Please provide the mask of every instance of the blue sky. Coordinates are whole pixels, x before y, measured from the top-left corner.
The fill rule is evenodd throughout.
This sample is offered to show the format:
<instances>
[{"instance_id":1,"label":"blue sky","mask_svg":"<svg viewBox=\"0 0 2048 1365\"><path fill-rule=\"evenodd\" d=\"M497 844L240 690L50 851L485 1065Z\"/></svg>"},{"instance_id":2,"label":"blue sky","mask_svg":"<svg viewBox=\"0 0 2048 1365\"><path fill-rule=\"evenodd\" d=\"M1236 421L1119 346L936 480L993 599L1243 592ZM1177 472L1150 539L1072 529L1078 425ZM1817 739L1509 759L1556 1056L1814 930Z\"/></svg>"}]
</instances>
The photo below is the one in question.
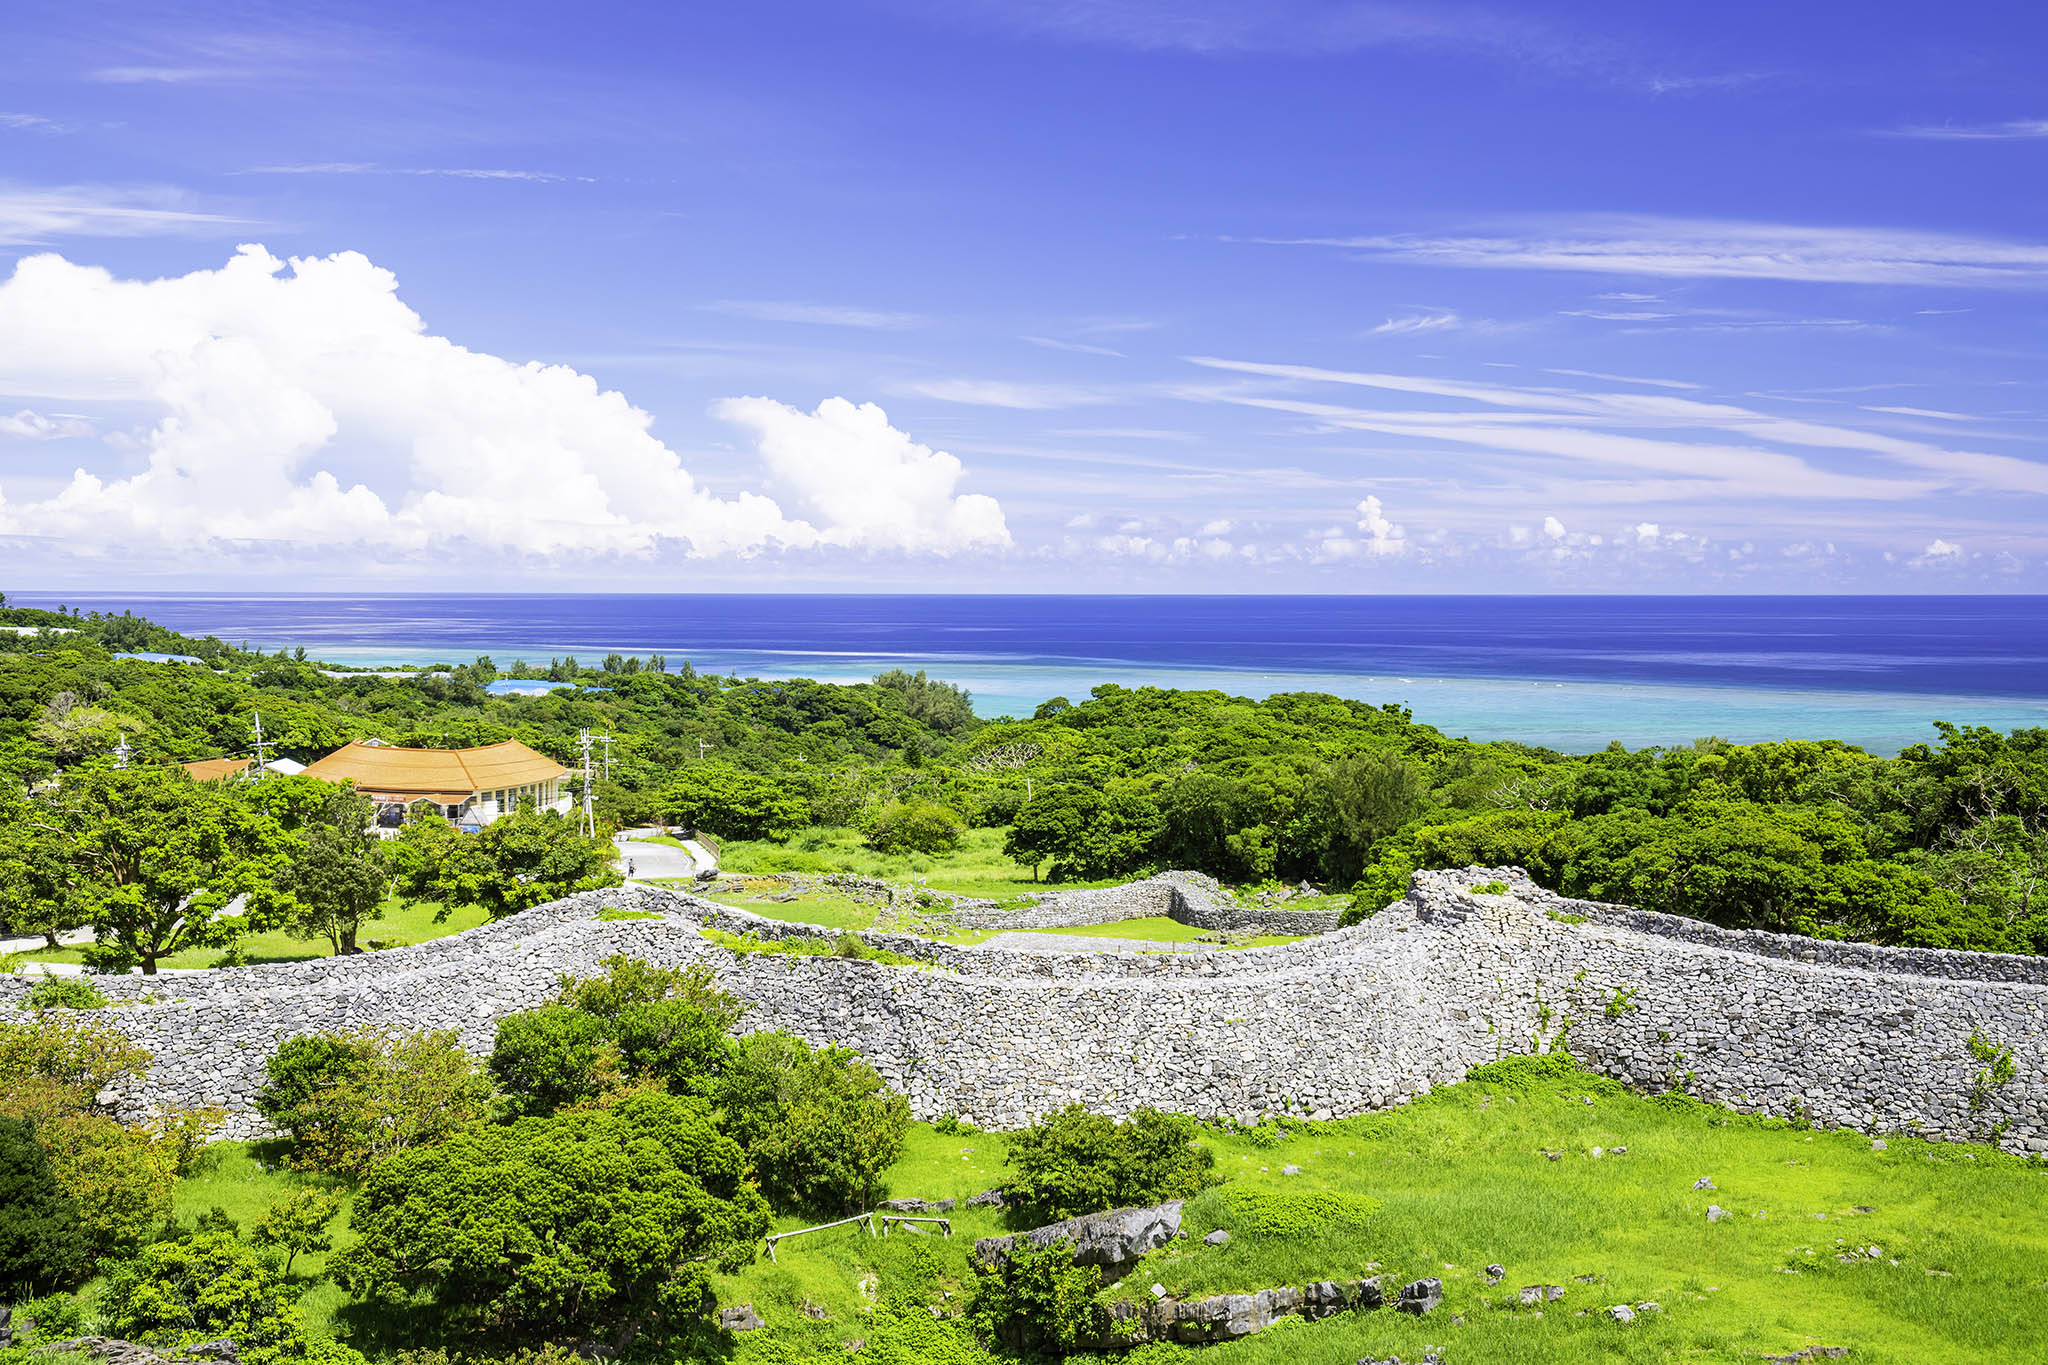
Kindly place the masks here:
<instances>
[{"instance_id":1,"label":"blue sky","mask_svg":"<svg viewBox=\"0 0 2048 1365\"><path fill-rule=\"evenodd\" d=\"M1411 5L1219 0L847 0L821 5L27 3L0 65L0 529L12 587L106 586L1225 591L2048 591L2048 88L2039 74L2048 14L2023 4Z\"/></svg>"}]
</instances>

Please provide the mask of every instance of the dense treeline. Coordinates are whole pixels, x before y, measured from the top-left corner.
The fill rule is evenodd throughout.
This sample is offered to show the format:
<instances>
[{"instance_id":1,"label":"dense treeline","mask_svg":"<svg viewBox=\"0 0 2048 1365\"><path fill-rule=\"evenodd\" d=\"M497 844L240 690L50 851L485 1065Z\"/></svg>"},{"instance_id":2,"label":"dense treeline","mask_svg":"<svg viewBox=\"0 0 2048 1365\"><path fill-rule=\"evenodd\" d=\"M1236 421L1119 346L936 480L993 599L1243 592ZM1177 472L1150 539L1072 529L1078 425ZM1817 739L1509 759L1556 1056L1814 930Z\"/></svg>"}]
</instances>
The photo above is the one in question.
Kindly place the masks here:
<instances>
[{"instance_id":1,"label":"dense treeline","mask_svg":"<svg viewBox=\"0 0 2048 1365\"><path fill-rule=\"evenodd\" d=\"M111 658L106 633L158 630L131 617L68 618L77 633L1 639L0 764L24 788L126 743L136 762L246 752L253 712L283 753L305 759L369 734L407 745L473 745L514 737L566 762L582 728L614 735L612 771L596 785L600 813L617 824L668 820L729 838L791 840L812 826L861 829L876 849L944 852L966 827L998 828L1018 865L1051 880L1108 878L1166 866L1197 868L1234 884L1305 881L1356 894L1360 914L1398 898L1412 870L1477 862L1521 865L1555 889L1746 926L1908 944L2023 952L2048 951L2048 730L1994 731L1934 724L1929 742L1885 759L1832 740L1736 745L1710 738L1674 748L1572 755L1508 742L1478 744L1446 736L1399 708L1293 693L1253 702L1219 693L1100 687L1079 703L1055 698L1027 718L978 721L960 688L900 670L854 686L709 676L681 664L609 656L596 668L551 659L545 674L562 684L542 695L491 695L492 660L392 677L337 673L297 657L212 651L214 666L140 664ZM150 642L206 655L201 643L150 635Z\"/></svg>"}]
</instances>

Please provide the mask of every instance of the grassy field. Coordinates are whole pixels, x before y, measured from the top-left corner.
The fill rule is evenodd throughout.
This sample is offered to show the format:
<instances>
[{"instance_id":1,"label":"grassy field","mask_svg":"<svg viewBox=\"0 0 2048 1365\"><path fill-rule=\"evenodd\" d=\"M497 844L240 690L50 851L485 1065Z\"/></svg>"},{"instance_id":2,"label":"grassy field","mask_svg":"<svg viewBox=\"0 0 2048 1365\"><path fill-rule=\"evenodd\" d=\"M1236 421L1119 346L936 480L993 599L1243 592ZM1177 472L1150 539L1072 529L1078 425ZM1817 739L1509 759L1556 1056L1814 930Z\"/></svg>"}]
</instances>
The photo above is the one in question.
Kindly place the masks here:
<instances>
[{"instance_id":1,"label":"grassy field","mask_svg":"<svg viewBox=\"0 0 2048 1365\"><path fill-rule=\"evenodd\" d=\"M767 918L822 926L835 929L866 929L872 926L877 916L877 907L845 894L829 891L805 891L788 900L780 899L790 894L787 886L779 880L765 878L747 883L741 890L710 895L709 899Z\"/></svg>"},{"instance_id":2,"label":"grassy field","mask_svg":"<svg viewBox=\"0 0 2048 1365\"><path fill-rule=\"evenodd\" d=\"M1814 1345L1847 1346L1862 1365L2048 1359L2048 1168L1986 1149L1891 1137L1884 1152L1853 1132L1812 1132L1669 1099L1646 1098L1585 1073L1537 1074L1511 1073L1451 1086L1380 1116L1204 1136L1229 1184L1189 1201L1183 1240L1149 1258L1113 1292L1144 1297L1154 1282L1183 1297L1379 1272L1389 1286L1433 1274L1445 1283L1444 1305L1424 1320L1386 1310L1309 1324L1289 1321L1231 1346L1149 1347L1121 1358L1130 1365L1337 1365L1440 1345L1456 1365L1534 1362L1745 1362ZM960 1208L948 1239L937 1228L874 1238L856 1226L800 1237L718 1284L720 1304L752 1303L769 1328L733 1339L733 1359L765 1365L830 1358L862 1362L987 1362L953 1319L973 1287L968 1261L974 1239L1007 1231L997 1212ZM1003 1135L942 1132L917 1124L888 1180L890 1194L960 1199L1003 1182ZM176 1209L183 1220L217 1204L245 1223L301 1178L263 1165L246 1144L217 1144L211 1168L181 1184ZM309 1326L346 1329L363 1320L333 1285L319 1282L303 1300ZM1518 1304L1518 1288L1561 1285L1564 1297L1539 1309ZM1657 1303L1628 1326L1607 1319L1607 1305ZM1199 1240L1215 1226L1233 1233L1220 1249ZM1486 1283L1487 1263L1507 1268L1498 1286ZM1709 1223L1710 1203L1734 1216ZM778 1218L778 1232L812 1220Z\"/></svg>"},{"instance_id":3,"label":"grassy field","mask_svg":"<svg viewBox=\"0 0 2048 1365\"><path fill-rule=\"evenodd\" d=\"M1146 941L1173 942L1195 942L1211 931L1183 924L1166 916L1154 916L1095 925L1035 930L1031 932L1084 937L1099 937ZM1276 945L1298 941L1296 937L1268 935L1248 937L1231 943L1232 948Z\"/></svg>"},{"instance_id":4,"label":"grassy field","mask_svg":"<svg viewBox=\"0 0 2048 1365\"><path fill-rule=\"evenodd\" d=\"M1031 880L1030 869L1021 867L1001 852L1004 831L996 829L969 829L954 852L942 855L884 855L864 847L859 831L843 829L809 829L787 843L734 840L722 845L721 869L735 873L800 872L850 872L905 884L916 877L932 889L998 900L1051 889L1119 884L1115 881L1053 884Z\"/></svg>"},{"instance_id":5,"label":"grassy field","mask_svg":"<svg viewBox=\"0 0 2048 1365\"><path fill-rule=\"evenodd\" d=\"M490 918L480 906L455 910L443 921L435 922L441 907L437 902L402 903L394 899L387 902L383 917L365 927L359 938L364 947L396 947L437 938L479 926ZM302 939L278 930L244 936L238 946L250 964L300 961L331 955L326 938ZM171 968L206 968L218 965L224 950L211 947L184 950L162 959L159 965ZM80 963L83 959L82 948L68 947L55 950L41 949L21 955L25 962Z\"/></svg>"}]
</instances>

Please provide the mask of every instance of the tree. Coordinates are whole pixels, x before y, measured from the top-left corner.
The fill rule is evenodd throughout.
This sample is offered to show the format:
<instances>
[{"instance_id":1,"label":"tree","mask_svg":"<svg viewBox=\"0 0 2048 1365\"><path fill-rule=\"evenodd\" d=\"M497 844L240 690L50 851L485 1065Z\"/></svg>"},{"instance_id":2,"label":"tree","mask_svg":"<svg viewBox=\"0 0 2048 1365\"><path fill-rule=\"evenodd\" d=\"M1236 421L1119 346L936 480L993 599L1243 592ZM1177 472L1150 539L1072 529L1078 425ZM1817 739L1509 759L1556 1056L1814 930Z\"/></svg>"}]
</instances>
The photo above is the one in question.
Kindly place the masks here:
<instances>
[{"instance_id":1,"label":"tree","mask_svg":"<svg viewBox=\"0 0 2048 1365\"><path fill-rule=\"evenodd\" d=\"M590 1104L618 1087L623 1080L617 1045L606 1020L560 1005L550 1005L509 1015L499 1023L489 1064L490 1074L523 1114L542 1115Z\"/></svg>"},{"instance_id":2,"label":"tree","mask_svg":"<svg viewBox=\"0 0 2048 1365\"><path fill-rule=\"evenodd\" d=\"M140 733L147 727L144 721L132 715L88 704L71 692L60 692L48 703L34 729L34 737L46 746L59 764L69 764L84 758L110 753L126 735Z\"/></svg>"},{"instance_id":3,"label":"tree","mask_svg":"<svg viewBox=\"0 0 2048 1365\"><path fill-rule=\"evenodd\" d=\"M1097 1211L1188 1197L1216 1182L1213 1152L1196 1141L1198 1130L1193 1119L1142 1107L1122 1124L1073 1104L1011 1137L1006 1161L1013 1174L1005 1189L1006 1205L1015 1206L1028 1225L1046 1223Z\"/></svg>"},{"instance_id":4,"label":"tree","mask_svg":"<svg viewBox=\"0 0 2048 1365\"><path fill-rule=\"evenodd\" d=\"M487 1116L492 1087L450 1031L397 1034L367 1028L356 1032L301 1034L286 1041L266 1063L267 1082L254 1099L256 1109L291 1141L294 1166L357 1179L381 1158L443 1138Z\"/></svg>"},{"instance_id":5,"label":"tree","mask_svg":"<svg viewBox=\"0 0 2048 1365\"><path fill-rule=\"evenodd\" d=\"M616 848L607 838L583 836L574 824L554 812L524 808L491 823L475 834L463 835L434 816L408 823L391 853L397 893L412 901L440 901L443 911L478 905L497 918L577 893L619 885Z\"/></svg>"},{"instance_id":6,"label":"tree","mask_svg":"<svg viewBox=\"0 0 2048 1365\"><path fill-rule=\"evenodd\" d=\"M60 812L43 801L13 791L10 784L0 781L0 929L11 934L41 934L51 948L59 947L59 935L84 923L85 909L73 888L66 833Z\"/></svg>"},{"instance_id":7,"label":"tree","mask_svg":"<svg viewBox=\"0 0 2048 1365\"><path fill-rule=\"evenodd\" d=\"M196 783L178 769L74 770L59 795L77 894L89 906L102 960L139 962L145 975L154 975L161 959L187 947L224 946L261 922L269 906L269 884L288 852L288 838L277 822L218 784ZM220 913L233 899L248 893L248 910L234 917Z\"/></svg>"},{"instance_id":8,"label":"tree","mask_svg":"<svg viewBox=\"0 0 2048 1365\"><path fill-rule=\"evenodd\" d=\"M297 937L326 937L336 955L357 953L361 926L379 918L391 887L391 860L383 842L371 832L372 804L351 786L323 784L332 795L303 827L302 846L278 880L278 888L291 898L288 927Z\"/></svg>"},{"instance_id":9,"label":"tree","mask_svg":"<svg viewBox=\"0 0 2048 1365\"><path fill-rule=\"evenodd\" d=\"M1106 878L1132 872L1149 861L1164 824L1160 810L1149 794L1137 783L1112 781L1104 790L1075 786L1055 788L1037 794L1020 808L1003 847L1005 854L1033 870L1034 879L1040 864L1051 859L1050 880Z\"/></svg>"},{"instance_id":10,"label":"tree","mask_svg":"<svg viewBox=\"0 0 2048 1365\"><path fill-rule=\"evenodd\" d=\"M751 1261L769 1225L769 1208L747 1177L745 1154L715 1125L705 1102L651 1091L630 1096L614 1107L465 1130L441 1143L400 1154L374 1169L355 1197L351 1219L358 1241L334 1260L330 1271L347 1289L376 1301L403 1303L424 1292L452 1328L532 1339L601 1332L620 1350L648 1327L698 1318L711 1306L710 1273L734 1272Z\"/></svg>"},{"instance_id":11,"label":"tree","mask_svg":"<svg viewBox=\"0 0 2048 1365\"><path fill-rule=\"evenodd\" d=\"M777 1205L838 1214L870 1205L882 1192L882 1176L901 1154L910 1119L907 1100L886 1087L879 1075L851 1050L834 1046L814 1050L793 1035L766 1030L743 1037L717 1091L723 1126L746 1147L765 1190Z\"/></svg>"},{"instance_id":12,"label":"tree","mask_svg":"<svg viewBox=\"0 0 2048 1365\"><path fill-rule=\"evenodd\" d=\"M869 847L886 854L917 853L936 855L951 852L958 847L966 825L964 818L951 808L929 801L911 800L892 803L874 817L868 828L866 841Z\"/></svg>"},{"instance_id":13,"label":"tree","mask_svg":"<svg viewBox=\"0 0 2048 1365\"><path fill-rule=\"evenodd\" d=\"M281 1273L289 1278L292 1264L298 1254L324 1252L332 1249L333 1239L328 1227L342 1206L339 1196L315 1190L302 1190L269 1205L251 1230L251 1240L257 1246L274 1248L285 1253Z\"/></svg>"},{"instance_id":14,"label":"tree","mask_svg":"<svg viewBox=\"0 0 2048 1365\"><path fill-rule=\"evenodd\" d=\"M19 1118L0 1118L0 1294L13 1299L35 1293L74 1288L91 1273L94 1248L77 1206L59 1182L48 1155L35 1138L33 1126Z\"/></svg>"},{"instance_id":15,"label":"tree","mask_svg":"<svg viewBox=\"0 0 2048 1365\"><path fill-rule=\"evenodd\" d=\"M669 821L693 828L701 828L726 839L784 839L808 823L808 811L800 795L781 781L717 763L697 763L683 769L660 791L660 801Z\"/></svg>"},{"instance_id":16,"label":"tree","mask_svg":"<svg viewBox=\"0 0 2048 1365\"><path fill-rule=\"evenodd\" d=\"M886 671L875 676L873 680L876 687L896 697L906 714L926 727L944 734L958 734L972 728L978 723L973 713L970 693L964 688L928 677L922 669L913 674L900 668Z\"/></svg>"}]
</instances>

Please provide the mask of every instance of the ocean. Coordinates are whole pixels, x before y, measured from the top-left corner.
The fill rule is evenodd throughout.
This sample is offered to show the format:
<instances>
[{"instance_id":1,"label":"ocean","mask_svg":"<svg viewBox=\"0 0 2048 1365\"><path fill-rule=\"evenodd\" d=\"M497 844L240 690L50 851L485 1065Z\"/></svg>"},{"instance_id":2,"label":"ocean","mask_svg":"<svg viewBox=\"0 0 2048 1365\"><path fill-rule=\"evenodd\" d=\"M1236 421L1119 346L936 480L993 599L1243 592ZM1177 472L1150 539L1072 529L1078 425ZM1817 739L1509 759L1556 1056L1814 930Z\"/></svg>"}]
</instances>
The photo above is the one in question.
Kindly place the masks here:
<instances>
[{"instance_id":1,"label":"ocean","mask_svg":"<svg viewBox=\"0 0 2048 1365\"><path fill-rule=\"evenodd\" d=\"M970 689L982 716L1025 715L1054 695L1079 700L1099 683L1218 689L1248 698L1301 690L1411 707L1417 719L1474 739L1508 738L1570 751L1685 743L1708 734L1743 742L1790 737L1841 738L1884 754L1932 737L1934 719L2007 728L2048 725L2048 597L1522 597L1420 596L1262 597L509 594L505 595L10 593L10 604L136 611L184 632L269 649L303 646L313 657L351 664L462 662L487 654L502 668L572 654L588 665L609 652L666 655L670 666L766 678L864 679L887 667L920 668Z\"/></svg>"}]
</instances>

